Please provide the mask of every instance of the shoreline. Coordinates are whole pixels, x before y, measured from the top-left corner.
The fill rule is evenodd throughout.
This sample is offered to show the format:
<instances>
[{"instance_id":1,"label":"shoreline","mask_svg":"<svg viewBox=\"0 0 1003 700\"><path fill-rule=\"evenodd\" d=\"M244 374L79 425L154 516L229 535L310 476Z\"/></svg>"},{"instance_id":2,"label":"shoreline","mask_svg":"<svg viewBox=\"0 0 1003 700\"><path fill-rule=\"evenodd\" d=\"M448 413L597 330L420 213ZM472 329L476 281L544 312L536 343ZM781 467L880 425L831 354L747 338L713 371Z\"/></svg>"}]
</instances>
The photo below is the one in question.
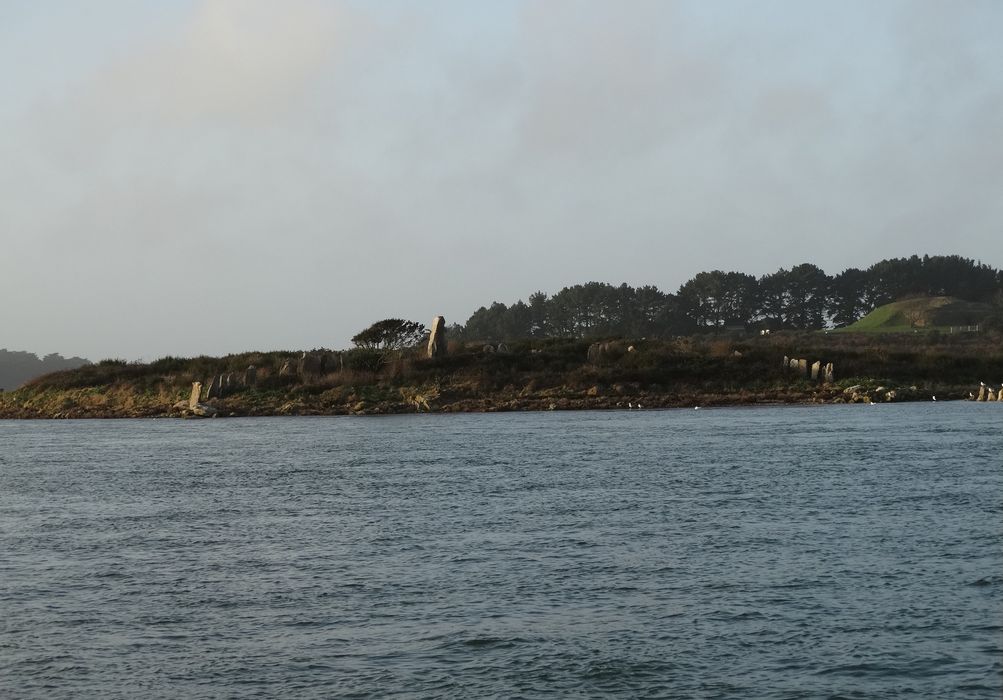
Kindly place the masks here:
<instances>
[{"instance_id":1,"label":"shoreline","mask_svg":"<svg viewBox=\"0 0 1003 700\"><path fill-rule=\"evenodd\" d=\"M31 419L384 415L419 413L487 413L517 411L666 409L673 408L893 403L978 398L998 400L1003 391L1003 337L933 338L920 344L915 338L781 333L742 339L692 337L595 343L579 339L553 339L516 343L502 352L462 346L442 357L423 357L418 350L379 354L369 350L249 353L218 358L165 358L146 364L111 360L38 378L12 391L0 392L0 419Z\"/></svg>"},{"instance_id":2,"label":"shoreline","mask_svg":"<svg viewBox=\"0 0 1003 700\"><path fill-rule=\"evenodd\" d=\"M876 397L873 391L848 395L835 386L832 391L799 393L790 391L746 392L740 397L733 394L695 393L628 396L498 397L466 398L432 405L428 411L400 401L359 401L351 405L328 405L302 397L291 400L252 404L232 398L211 401L201 406L212 411L211 415L197 415L189 409L161 403L117 402L91 406L68 405L69 397L53 401L61 410L34 405L29 401L17 407L7 402L0 406L0 420L135 419L188 419L311 416L325 417L342 416L377 416L431 414L475 414L519 412L668 410L850 405L932 402L931 395L923 390L893 390ZM942 392L939 402L969 400L955 392Z\"/></svg>"}]
</instances>

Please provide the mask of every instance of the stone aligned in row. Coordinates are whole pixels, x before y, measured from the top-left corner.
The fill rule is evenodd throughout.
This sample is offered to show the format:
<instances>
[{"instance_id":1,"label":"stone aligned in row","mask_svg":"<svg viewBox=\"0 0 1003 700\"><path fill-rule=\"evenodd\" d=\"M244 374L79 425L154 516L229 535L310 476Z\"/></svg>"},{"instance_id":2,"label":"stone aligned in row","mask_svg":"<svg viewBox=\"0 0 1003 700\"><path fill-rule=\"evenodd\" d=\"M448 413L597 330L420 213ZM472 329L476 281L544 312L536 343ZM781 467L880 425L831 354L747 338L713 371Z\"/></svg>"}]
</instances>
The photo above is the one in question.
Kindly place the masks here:
<instances>
[{"instance_id":1,"label":"stone aligned in row","mask_svg":"<svg viewBox=\"0 0 1003 700\"><path fill-rule=\"evenodd\" d=\"M832 362L827 363L823 366L821 361L816 361L810 365L810 376L813 381L818 381L820 376L826 384L834 382L834 366ZM784 356L782 363L782 369L785 371L791 371L803 378L807 379L809 376L809 365L807 359L799 358L791 358Z\"/></svg>"}]
</instances>

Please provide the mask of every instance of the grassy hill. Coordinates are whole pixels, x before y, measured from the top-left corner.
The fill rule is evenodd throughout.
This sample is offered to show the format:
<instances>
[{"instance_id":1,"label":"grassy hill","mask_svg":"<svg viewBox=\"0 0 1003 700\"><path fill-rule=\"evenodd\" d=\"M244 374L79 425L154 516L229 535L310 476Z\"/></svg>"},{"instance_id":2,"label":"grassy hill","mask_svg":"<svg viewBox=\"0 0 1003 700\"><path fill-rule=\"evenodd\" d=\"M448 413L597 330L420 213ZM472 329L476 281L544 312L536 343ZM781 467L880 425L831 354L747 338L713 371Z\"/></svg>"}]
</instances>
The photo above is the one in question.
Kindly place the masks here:
<instances>
[{"instance_id":1,"label":"grassy hill","mask_svg":"<svg viewBox=\"0 0 1003 700\"><path fill-rule=\"evenodd\" d=\"M840 330L842 332L874 332L887 333L921 331L949 331L953 327L979 325L990 315L992 308L986 304L967 301L951 297L921 297L902 300L879 307L855 323Z\"/></svg>"}]
</instances>

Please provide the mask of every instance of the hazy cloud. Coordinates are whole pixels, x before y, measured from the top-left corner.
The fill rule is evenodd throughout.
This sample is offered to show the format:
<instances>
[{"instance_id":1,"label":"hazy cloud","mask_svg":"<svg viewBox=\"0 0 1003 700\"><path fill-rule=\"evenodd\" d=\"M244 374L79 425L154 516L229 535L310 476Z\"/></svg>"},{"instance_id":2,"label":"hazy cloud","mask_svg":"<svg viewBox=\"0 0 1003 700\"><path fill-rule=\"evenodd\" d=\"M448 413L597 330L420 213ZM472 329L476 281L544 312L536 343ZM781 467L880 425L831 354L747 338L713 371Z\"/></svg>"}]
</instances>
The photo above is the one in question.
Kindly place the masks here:
<instances>
[{"instance_id":1,"label":"hazy cloud","mask_svg":"<svg viewBox=\"0 0 1003 700\"><path fill-rule=\"evenodd\" d=\"M101 357L232 352L249 348L339 346L368 322L388 316L462 321L479 305L588 280L653 284L670 291L702 269L729 268L760 274L810 259L832 272L897 254L956 252L1003 265L999 220L1003 214L1002 47L998 39L1003 7L991 2L630 2L394 3L206 0L144 8L131 3L97 5L85 13L73 4L23 5L3 16L4 101L0 113L0 224L5 266L0 292L17 302L4 312L2 346Z\"/></svg>"}]
</instances>

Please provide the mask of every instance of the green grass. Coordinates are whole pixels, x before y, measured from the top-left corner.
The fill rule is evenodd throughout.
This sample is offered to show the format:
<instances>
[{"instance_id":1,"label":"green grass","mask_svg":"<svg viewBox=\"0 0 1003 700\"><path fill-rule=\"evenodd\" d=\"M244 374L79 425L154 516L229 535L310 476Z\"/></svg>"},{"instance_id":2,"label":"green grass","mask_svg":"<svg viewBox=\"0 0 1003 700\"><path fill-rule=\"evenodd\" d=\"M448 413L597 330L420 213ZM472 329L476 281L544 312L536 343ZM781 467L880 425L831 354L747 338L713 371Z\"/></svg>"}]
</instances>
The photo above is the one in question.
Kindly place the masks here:
<instances>
[{"instance_id":1,"label":"green grass","mask_svg":"<svg viewBox=\"0 0 1003 700\"><path fill-rule=\"evenodd\" d=\"M855 323L836 331L846 333L903 333L940 331L949 333L952 326L965 326L980 324L989 313L990 309L987 305L964 301L951 297L922 297L902 300L878 307Z\"/></svg>"}]
</instances>

